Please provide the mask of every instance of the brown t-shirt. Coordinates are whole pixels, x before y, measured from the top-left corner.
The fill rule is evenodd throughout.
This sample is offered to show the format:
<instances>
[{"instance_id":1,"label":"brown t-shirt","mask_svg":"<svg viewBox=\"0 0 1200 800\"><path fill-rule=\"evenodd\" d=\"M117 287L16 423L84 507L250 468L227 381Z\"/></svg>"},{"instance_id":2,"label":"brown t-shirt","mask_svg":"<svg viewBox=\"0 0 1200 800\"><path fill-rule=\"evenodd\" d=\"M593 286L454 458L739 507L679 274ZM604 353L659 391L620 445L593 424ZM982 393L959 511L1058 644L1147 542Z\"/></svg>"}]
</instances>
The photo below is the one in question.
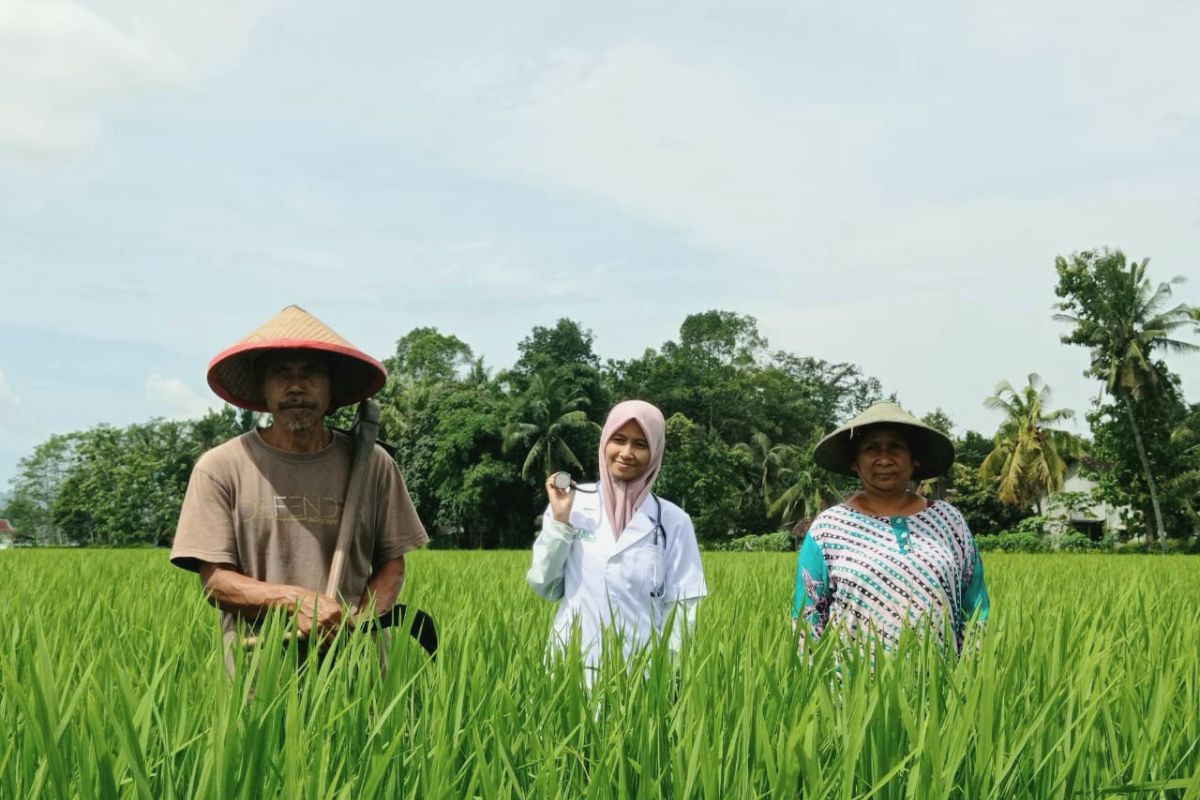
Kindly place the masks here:
<instances>
[{"instance_id":1,"label":"brown t-shirt","mask_svg":"<svg viewBox=\"0 0 1200 800\"><path fill-rule=\"evenodd\" d=\"M257 431L251 431L203 453L193 470L182 507L171 554L172 564L198 572L201 562L229 564L247 576L266 582L295 585L324 593L336 541L354 445L352 437L334 430L332 444L315 453L291 453L267 445ZM388 453L377 445L371 460L359 512L362 522L347 554L340 590L345 601L357 604L374 569L429 541L406 489L402 475ZM228 638L236 631L235 615L222 613L222 624Z\"/></svg>"}]
</instances>

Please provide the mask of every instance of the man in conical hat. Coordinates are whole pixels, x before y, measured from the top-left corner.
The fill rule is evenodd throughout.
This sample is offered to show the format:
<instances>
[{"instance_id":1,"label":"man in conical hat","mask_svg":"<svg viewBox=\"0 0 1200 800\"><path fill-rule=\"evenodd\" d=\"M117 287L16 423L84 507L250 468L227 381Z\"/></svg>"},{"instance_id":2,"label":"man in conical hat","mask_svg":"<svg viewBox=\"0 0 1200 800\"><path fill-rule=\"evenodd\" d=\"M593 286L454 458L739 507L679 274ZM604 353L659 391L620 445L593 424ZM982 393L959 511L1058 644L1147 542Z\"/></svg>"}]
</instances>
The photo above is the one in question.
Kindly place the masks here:
<instances>
[{"instance_id":1,"label":"man in conical hat","mask_svg":"<svg viewBox=\"0 0 1200 800\"><path fill-rule=\"evenodd\" d=\"M272 608L294 614L301 636L327 634L341 625L343 603L361 608L391 609L405 577L404 554L429 542L398 469L387 452L376 444L367 465L355 537L346 554L338 598L325 593L338 535L354 447L353 438L324 424L326 415L339 407L371 397L387 379L384 366L299 307L289 306L260 328L214 358L208 368L208 383L218 396L241 408L271 413L273 422L211 449L200 457L189 480L171 553L172 564L198 573L213 603L221 608L227 646L235 640L239 620L253 627ZM226 665L232 673L232 654L227 649Z\"/></svg>"}]
</instances>

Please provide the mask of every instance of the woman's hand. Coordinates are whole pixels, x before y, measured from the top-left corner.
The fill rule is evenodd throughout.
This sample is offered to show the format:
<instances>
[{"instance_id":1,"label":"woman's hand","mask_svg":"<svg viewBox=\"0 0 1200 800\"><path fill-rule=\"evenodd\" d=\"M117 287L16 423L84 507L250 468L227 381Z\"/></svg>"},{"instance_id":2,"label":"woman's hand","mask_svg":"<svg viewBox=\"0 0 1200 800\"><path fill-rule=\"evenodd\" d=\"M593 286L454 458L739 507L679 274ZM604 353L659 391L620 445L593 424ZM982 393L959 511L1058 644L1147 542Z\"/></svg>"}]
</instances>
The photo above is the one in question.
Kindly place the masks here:
<instances>
[{"instance_id":1,"label":"woman's hand","mask_svg":"<svg viewBox=\"0 0 1200 800\"><path fill-rule=\"evenodd\" d=\"M554 475L550 474L547 478L545 485L551 509L554 519L565 524L569 524L570 513L572 506L574 493L570 490L560 490L554 484Z\"/></svg>"}]
</instances>

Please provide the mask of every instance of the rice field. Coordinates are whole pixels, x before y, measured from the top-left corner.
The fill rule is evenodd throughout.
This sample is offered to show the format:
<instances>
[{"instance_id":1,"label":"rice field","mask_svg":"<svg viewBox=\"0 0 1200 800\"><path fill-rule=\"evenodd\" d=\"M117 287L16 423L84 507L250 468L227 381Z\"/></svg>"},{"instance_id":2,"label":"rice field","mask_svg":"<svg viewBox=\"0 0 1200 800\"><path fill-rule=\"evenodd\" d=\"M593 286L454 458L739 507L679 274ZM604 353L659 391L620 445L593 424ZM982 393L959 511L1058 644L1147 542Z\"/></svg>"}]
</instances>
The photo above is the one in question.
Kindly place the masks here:
<instances>
[{"instance_id":1,"label":"rice field","mask_svg":"<svg viewBox=\"0 0 1200 800\"><path fill-rule=\"evenodd\" d=\"M589 695L577 658L548 669L543 649L553 608L524 588L525 553L423 552L411 556L404 599L437 617L443 648L433 663L406 637L395 638L388 674L381 678L368 636L351 636L337 643L338 657L297 670L276 646L260 648L230 682L222 669L216 613L202 599L196 579L170 567L162 551L0 551L0 797L5 798L662 798L1025 798L1136 797L1200 798L1200 558L988 555L993 618L986 636L959 661L913 639L871 668L852 653L838 657L830 641L799 655L787 620L795 558L779 554L704 554L712 596L703 604L697 633L675 671L663 651L649 651L631 670L610 663Z\"/></svg>"}]
</instances>

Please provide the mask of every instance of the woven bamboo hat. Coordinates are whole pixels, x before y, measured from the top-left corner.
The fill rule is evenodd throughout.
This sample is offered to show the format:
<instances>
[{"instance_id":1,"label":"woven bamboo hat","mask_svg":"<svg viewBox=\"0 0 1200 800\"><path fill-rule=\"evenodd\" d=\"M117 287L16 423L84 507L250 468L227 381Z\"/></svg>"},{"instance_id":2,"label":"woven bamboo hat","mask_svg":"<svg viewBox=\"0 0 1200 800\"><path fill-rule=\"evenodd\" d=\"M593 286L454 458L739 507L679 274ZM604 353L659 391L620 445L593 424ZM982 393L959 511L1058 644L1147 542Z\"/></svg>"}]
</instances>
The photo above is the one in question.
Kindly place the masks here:
<instances>
[{"instance_id":1,"label":"woven bamboo hat","mask_svg":"<svg viewBox=\"0 0 1200 800\"><path fill-rule=\"evenodd\" d=\"M266 353L281 350L308 350L324 353L330 366L331 411L374 395L386 383L386 370L382 363L354 347L351 343L299 306L291 305L237 343L214 357L208 366L207 381L215 393L235 406L256 411L268 411L262 391L261 378L255 368L255 361Z\"/></svg>"},{"instance_id":2,"label":"woven bamboo hat","mask_svg":"<svg viewBox=\"0 0 1200 800\"><path fill-rule=\"evenodd\" d=\"M920 462L914 469L913 480L922 480L941 475L949 470L955 459L954 447L950 438L940 431L925 424L894 402L879 402L824 437L814 449L813 458L818 465L840 474L855 475L852 466L855 455L855 436L862 436L870 427L884 425L905 428L914 462Z\"/></svg>"}]
</instances>

